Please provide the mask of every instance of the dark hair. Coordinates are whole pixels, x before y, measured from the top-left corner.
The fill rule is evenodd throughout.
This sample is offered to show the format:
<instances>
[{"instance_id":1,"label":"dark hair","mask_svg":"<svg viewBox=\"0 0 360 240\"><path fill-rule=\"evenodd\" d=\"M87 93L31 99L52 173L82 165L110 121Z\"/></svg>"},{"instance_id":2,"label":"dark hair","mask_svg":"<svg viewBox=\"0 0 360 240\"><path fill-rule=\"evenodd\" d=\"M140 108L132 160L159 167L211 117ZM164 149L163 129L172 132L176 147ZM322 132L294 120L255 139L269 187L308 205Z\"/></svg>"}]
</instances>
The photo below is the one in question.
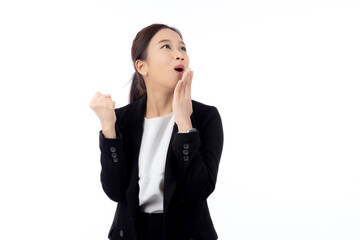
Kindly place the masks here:
<instances>
[{"instance_id":1,"label":"dark hair","mask_svg":"<svg viewBox=\"0 0 360 240\"><path fill-rule=\"evenodd\" d=\"M135 71L132 77L132 82L129 97L129 103L133 103L142 97L147 94L146 86L143 78L141 74L137 70L135 64L136 60L146 60L147 56L147 47L153 36L160 30L164 28L168 28L174 31L179 34L182 40L182 36L179 30L173 27L163 24L153 24L146 27L139 31L133 41L131 51L131 55Z\"/></svg>"}]
</instances>

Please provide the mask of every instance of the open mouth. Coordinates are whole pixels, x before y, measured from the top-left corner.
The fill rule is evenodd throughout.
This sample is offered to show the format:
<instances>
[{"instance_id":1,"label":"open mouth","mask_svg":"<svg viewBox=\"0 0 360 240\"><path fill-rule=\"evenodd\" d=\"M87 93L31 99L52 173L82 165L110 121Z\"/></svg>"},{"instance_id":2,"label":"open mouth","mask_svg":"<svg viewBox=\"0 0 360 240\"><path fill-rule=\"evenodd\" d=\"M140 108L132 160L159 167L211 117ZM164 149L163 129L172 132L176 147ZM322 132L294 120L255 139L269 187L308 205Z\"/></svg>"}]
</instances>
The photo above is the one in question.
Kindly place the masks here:
<instances>
[{"instance_id":1,"label":"open mouth","mask_svg":"<svg viewBox=\"0 0 360 240\"><path fill-rule=\"evenodd\" d=\"M185 67L182 65L178 65L176 66L175 66L174 70L180 73L184 72Z\"/></svg>"}]
</instances>

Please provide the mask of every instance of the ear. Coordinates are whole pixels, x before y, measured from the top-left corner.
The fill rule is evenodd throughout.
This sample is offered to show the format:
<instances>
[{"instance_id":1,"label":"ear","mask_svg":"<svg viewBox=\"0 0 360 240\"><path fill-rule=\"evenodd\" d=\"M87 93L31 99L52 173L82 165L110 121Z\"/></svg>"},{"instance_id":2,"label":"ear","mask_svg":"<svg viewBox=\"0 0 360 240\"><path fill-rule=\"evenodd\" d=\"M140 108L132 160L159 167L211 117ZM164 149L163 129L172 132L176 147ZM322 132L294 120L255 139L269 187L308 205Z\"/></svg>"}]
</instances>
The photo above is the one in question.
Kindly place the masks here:
<instances>
[{"instance_id":1,"label":"ear","mask_svg":"<svg viewBox=\"0 0 360 240\"><path fill-rule=\"evenodd\" d=\"M143 76L147 75L143 72L147 72L147 68L146 63L142 60L138 60L140 59L136 60L135 65L137 71Z\"/></svg>"}]
</instances>

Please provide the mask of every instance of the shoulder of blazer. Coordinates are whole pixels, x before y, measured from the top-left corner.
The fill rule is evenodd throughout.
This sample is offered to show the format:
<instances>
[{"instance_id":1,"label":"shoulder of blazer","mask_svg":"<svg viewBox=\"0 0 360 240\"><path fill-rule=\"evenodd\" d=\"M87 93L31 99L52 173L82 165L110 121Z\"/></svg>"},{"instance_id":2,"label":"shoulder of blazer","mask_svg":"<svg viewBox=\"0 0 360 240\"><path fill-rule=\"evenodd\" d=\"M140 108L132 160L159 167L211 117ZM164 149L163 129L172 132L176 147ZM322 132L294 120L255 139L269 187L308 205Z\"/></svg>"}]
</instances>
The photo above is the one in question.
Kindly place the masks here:
<instances>
[{"instance_id":1,"label":"shoulder of blazer","mask_svg":"<svg viewBox=\"0 0 360 240\"><path fill-rule=\"evenodd\" d=\"M194 100L192 100L193 110L193 112L191 116L191 121L193 125L193 127L197 129L200 133L202 136L201 132L203 132L204 133L207 126L215 121L217 122L220 120L221 122L221 118L219 113L216 107L211 105L205 104L201 102Z\"/></svg>"},{"instance_id":2,"label":"shoulder of blazer","mask_svg":"<svg viewBox=\"0 0 360 240\"><path fill-rule=\"evenodd\" d=\"M193 110L193 115L192 117L197 120L203 119L209 112L215 108L216 110L216 107L211 105L205 104L201 102L194 100L192 100Z\"/></svg>"},{"instance_id":3,"label":"shoulder of blazer","mask_svg":"<svg viewBox=\"0 0 360 240\"><path fill-rule=\"evenodd\" d=\"M131 132L136 131L139 125L143 120L144 113L146 106L146 95L132 103L128 103L128 104L119 108L115 108L116 120L116 124L115 122L116 129L122 133Z\"/></svg>"}]
</instances>

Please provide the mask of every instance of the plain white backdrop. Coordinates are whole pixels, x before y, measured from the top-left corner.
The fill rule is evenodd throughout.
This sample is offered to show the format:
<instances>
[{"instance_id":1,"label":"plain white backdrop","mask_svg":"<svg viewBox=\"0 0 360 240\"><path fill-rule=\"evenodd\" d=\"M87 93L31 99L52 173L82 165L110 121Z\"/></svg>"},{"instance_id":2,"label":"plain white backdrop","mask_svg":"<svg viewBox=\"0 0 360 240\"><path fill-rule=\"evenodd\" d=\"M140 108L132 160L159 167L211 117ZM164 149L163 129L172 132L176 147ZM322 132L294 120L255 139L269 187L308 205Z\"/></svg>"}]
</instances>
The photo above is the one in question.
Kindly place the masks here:
<instances>
[{"instance_id":1,"label":"plain white backdrop","mask_svg":"<svg viewBox=\"0 0 360 240\"><path fill-rule=\"evenodd\" d=\"M127 104L133 69L130 54L132 41L138 31L153 23L163 23L176 27L182 32L190 58L190 66L193 70L192 99L217 107L222 118L224 131L224 145L215 192L208 199L211 215L220 240L279 240L360 239L360 6L360 1L340 0L270 1L260 0L228 1L136 1L130 2L110 0L15 1L3 0L0 4L0 127L1 131L0 162L0 239L106 239L117 205L104 194L100 181L100 155L98 134L102 125L88 105L96 91L111 94L117 108Z\"/></svg>"}]
</instances>

